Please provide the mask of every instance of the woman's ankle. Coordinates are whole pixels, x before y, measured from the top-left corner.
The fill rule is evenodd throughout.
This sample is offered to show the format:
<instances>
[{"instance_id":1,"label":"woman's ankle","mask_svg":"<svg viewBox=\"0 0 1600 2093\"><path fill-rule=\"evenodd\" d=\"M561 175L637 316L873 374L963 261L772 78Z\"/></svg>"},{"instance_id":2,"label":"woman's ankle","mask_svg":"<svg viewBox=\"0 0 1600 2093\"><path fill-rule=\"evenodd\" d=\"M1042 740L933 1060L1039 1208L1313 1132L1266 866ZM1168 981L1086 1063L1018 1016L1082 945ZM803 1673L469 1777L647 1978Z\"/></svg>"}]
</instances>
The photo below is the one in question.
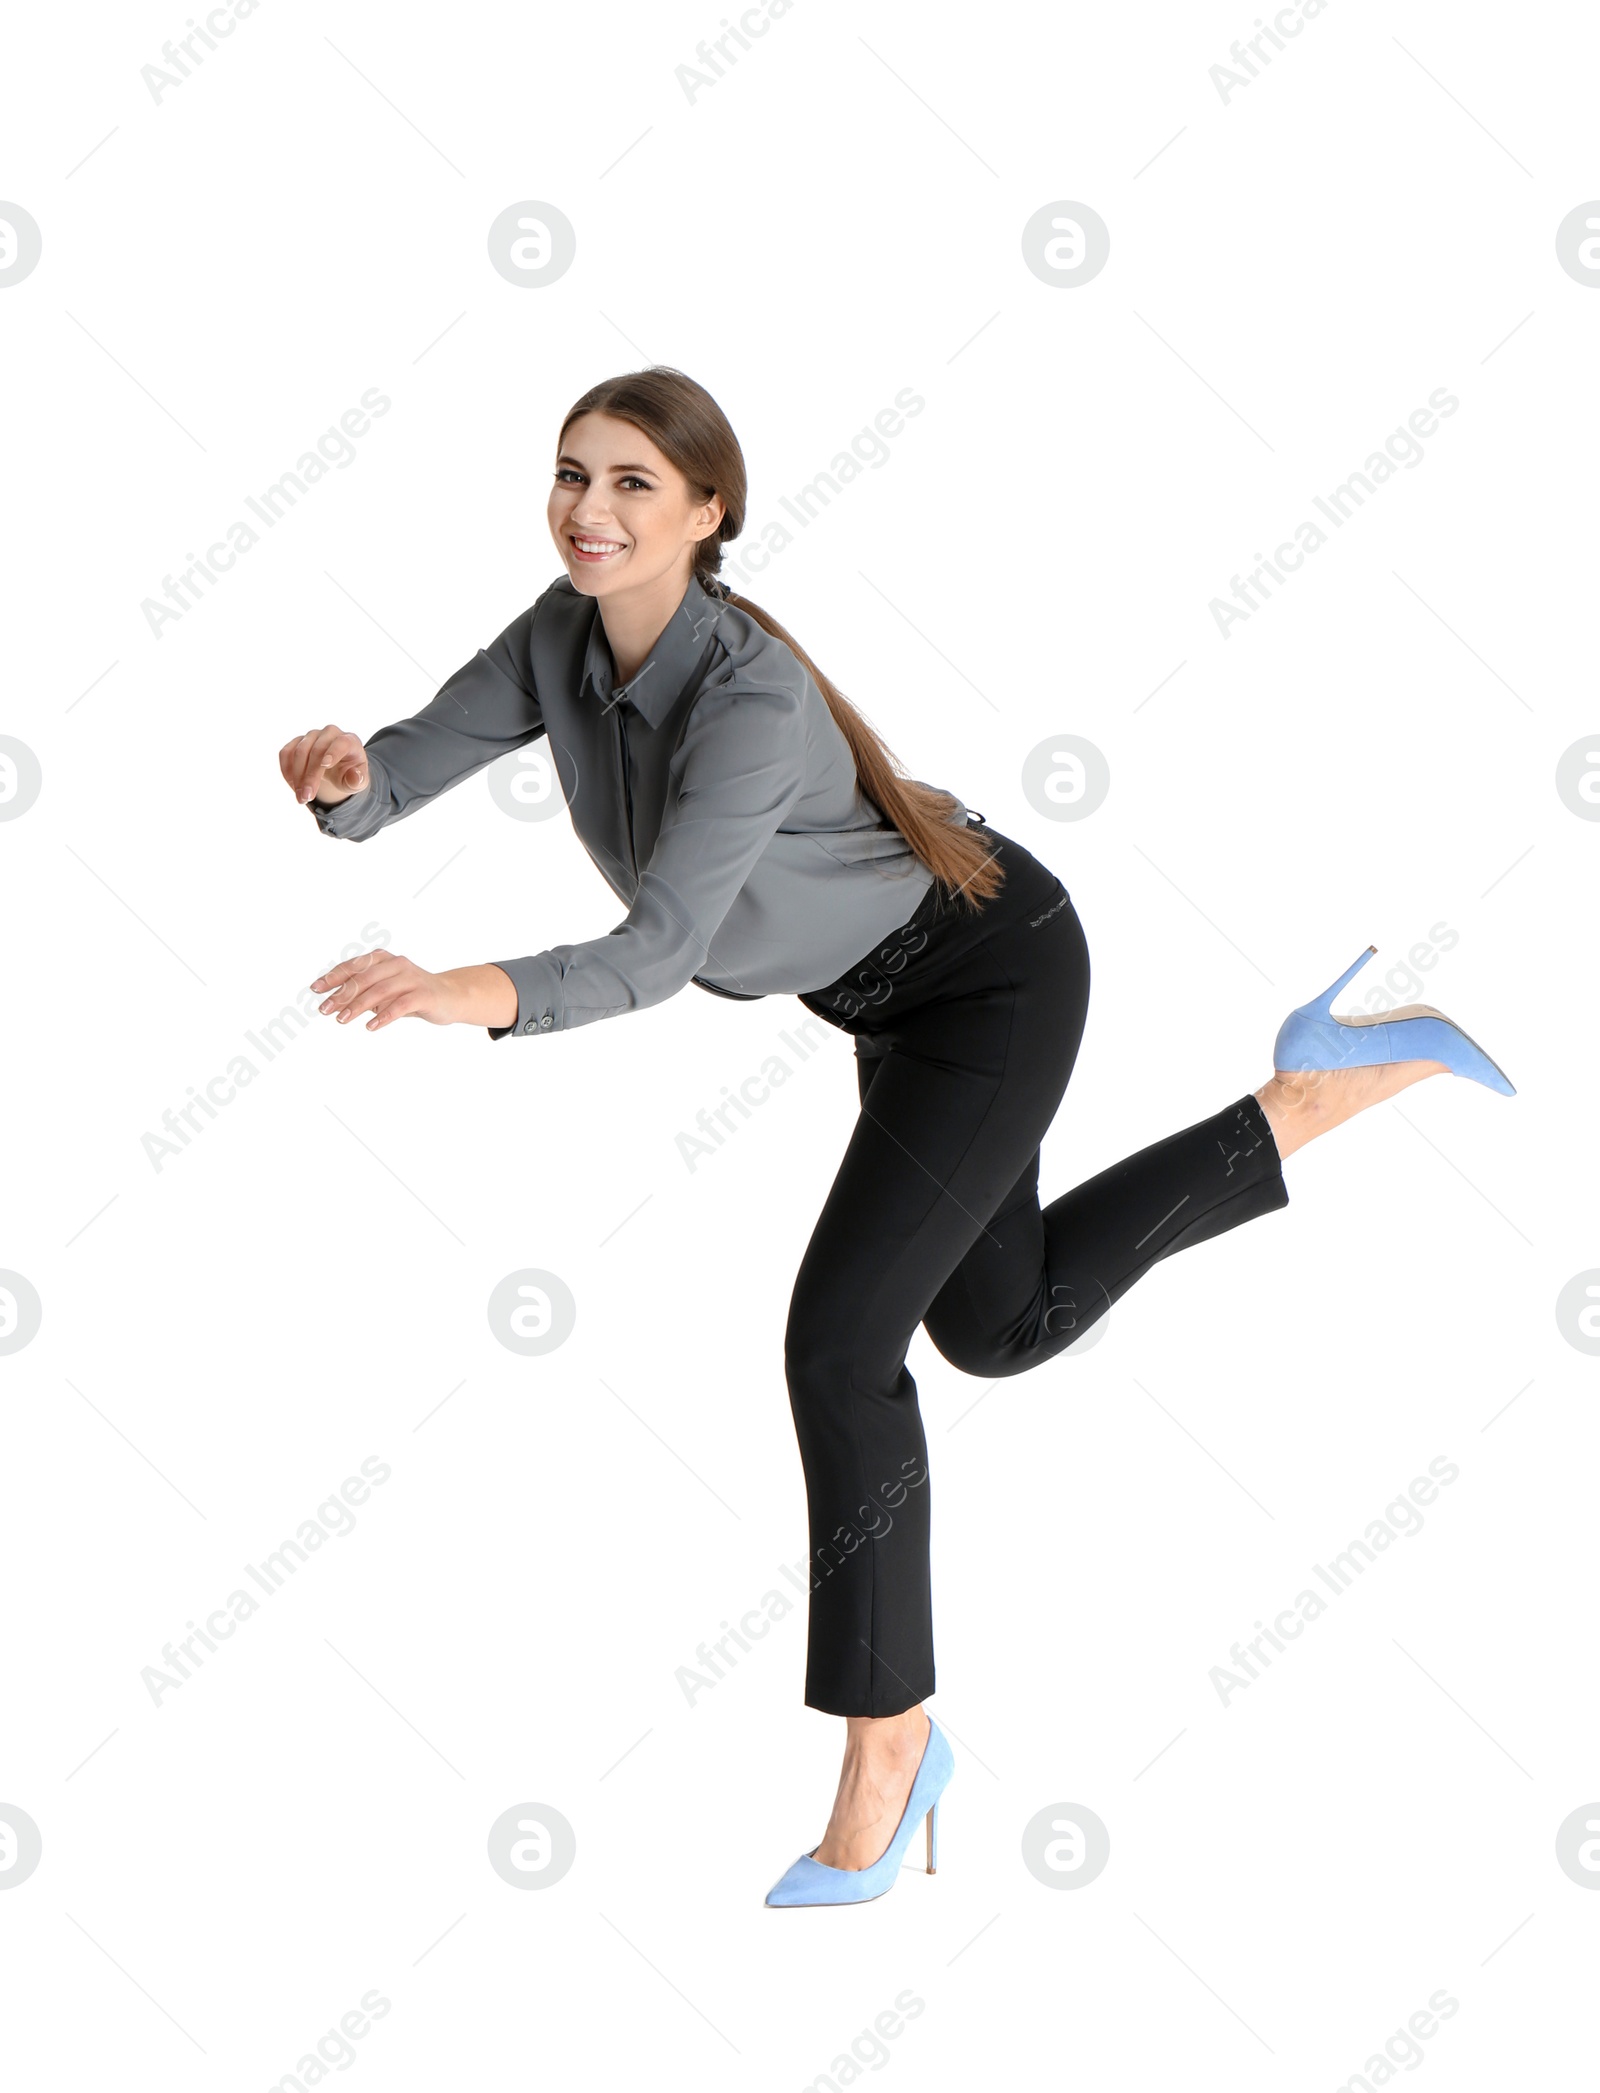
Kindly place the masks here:
<instances>
[{"instance_id":1,"label":"woman's ankle","mask_svg":"<svg viewBox=\"0 0 1600 2093\"><path fill-rule=\"evenodd\" d=\"M1268 1123L1281 1162L1320 1131L1313 1093L1303 1076L1275 1075L1253 1093Z\"/></svg>"},{"instance_id":2,"label":"woman's ankle","mask_svg":"<svg viewBox=\"0 0 1600 2093\"><path fill-rule=\"evenodd\" d=\"M1253 1093L1268 1121L1281 1160L1312 1139L1433 1074L1450 1073L1445 1063L1410 1059L1400 1063L1376 1064L1336 1070L1280 1071Z\"/></svg>"},{"instance_id":3,"label":"woman's ankle","mask_svg":"<svg viewBox=\"0 0 1600 2093\"><path fill-rule=\"evenodd\" d=\"M931 1723L921 1705L917 1705L892 1717L847 1717L846 1755L875 1760L885 1760L907 1755L919 1755L925 1746Z\"/></svg>"}]
</instances>

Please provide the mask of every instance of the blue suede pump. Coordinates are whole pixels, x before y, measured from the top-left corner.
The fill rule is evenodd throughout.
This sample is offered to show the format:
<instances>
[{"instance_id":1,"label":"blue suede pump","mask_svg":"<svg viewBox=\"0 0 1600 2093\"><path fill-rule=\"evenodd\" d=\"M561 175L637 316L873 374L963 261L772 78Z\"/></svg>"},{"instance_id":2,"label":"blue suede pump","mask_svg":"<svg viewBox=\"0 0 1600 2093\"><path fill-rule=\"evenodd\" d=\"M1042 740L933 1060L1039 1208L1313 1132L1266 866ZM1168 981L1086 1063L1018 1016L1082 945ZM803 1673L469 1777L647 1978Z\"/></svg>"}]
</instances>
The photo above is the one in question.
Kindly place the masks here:
<instances>
[{"instance_id":1,"label":"blue suede pump","mask_svg":"<svg viewBox=\"0 0 1600 2093\"><path fill-rule=\"evenodd\" d=\"M936 1871L938 1802L953 1773L953 1754L943 1734L930 1718L929 1736L902 1817L885 1853L867 1869L842 1871L817 1862L809 1855L800 1856L767 1894L766 1905L778 1907L858 1903L877 1899L895 1885L904 1853L916 1829L925 1818L927 1825L926 1868L929 1875Z\"/></svg>"},{"instance_id":2,"label":"blue suede pump","mask_svg":"<svg viewBox=\"0 0 1600 2093\"><path fill-rule=\"evenodd\" d=\"M1377 948L1370 945L1322 995L1292 1011L1278 1032L1273 1051L1273 1068L1286 1072L1342 1069L1390 1064L1410 1060L1432 1060L1505 1096L1517 1094L1505 1074L1475 1042L1441 1012L1425 1004L1407 1005L1387 1014L1335 1017L1330 1010L1334 996L1358 973Z\"/></svg>"}]
</instances>

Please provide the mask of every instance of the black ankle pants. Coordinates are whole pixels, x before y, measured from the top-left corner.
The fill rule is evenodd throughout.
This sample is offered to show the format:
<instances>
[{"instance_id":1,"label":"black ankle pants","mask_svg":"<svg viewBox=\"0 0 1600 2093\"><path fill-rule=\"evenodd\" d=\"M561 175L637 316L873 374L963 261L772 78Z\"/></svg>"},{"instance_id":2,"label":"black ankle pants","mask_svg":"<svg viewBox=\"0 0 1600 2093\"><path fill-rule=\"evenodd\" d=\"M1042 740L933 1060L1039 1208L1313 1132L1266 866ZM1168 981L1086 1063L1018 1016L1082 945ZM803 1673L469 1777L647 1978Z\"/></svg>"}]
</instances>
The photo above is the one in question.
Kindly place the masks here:
<instances>
[{"instance_id":1,"label":"black ankle pants","mask_svg":"<svg viewBox=\"0 0 1600 2093\"><path fill-rule=\"evenodd\" d=\"M905 1711L935 1690L928 1552L931 1484L908 1347L919 1323L952 1366L985 1379L1018 1374L1062 1354L1157 1261L1288 1203L1280 1162L1266 1117L1251 1094L1119 1162L1040 1208L1039 1145L1063 1096L1084 1030L1091 974L1084 932L1063 883L1016 841L973 823L1007 871L1001 891L973 913L932 886L907 923L826 988L800 996L807 1009L855 1038L861 1113L797 1274L786 1330L784 1363L808 1495L811 1577L806 1705L832 1714L884 1716Z\"/></svg>"}]
</instances>

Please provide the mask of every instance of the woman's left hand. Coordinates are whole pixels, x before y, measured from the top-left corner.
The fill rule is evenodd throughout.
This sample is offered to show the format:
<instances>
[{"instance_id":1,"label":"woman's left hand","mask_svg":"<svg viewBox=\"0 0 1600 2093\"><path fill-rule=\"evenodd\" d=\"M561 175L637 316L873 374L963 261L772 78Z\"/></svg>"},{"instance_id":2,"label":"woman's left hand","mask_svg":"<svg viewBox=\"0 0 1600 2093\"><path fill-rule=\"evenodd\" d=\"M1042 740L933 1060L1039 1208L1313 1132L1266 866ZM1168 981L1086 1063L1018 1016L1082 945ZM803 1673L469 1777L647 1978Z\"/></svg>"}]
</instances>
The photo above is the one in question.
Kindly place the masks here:
<instances>
[{"instance_id":1,"label":"woman's left hand","mask_svg":"<svg viewBox=\"0 0 1600 2093\"><path fill-rule=\"evenodd\" d=\"M377 1031L399 1017L418 1017L435 1024L469 1023L488 1026L507 1025L515 1020L517 1001L515 985L501 968L491 964L431 974L404 957L380 948L334 966L308 984L314 992L330 991L318 1012L333 1016L343 1025L367 1009L373 1013L364 1029Z\"/></svg>"}]
</instances>

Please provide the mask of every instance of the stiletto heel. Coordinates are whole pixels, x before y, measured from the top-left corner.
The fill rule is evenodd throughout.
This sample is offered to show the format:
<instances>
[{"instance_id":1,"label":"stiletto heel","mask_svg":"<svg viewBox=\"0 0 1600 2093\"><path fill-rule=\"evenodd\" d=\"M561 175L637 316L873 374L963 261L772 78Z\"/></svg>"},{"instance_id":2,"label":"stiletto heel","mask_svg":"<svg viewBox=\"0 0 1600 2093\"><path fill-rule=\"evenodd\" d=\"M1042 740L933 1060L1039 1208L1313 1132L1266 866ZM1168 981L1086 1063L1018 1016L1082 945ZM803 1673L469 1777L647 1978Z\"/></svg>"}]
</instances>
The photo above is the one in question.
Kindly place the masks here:
<instances>
[{"instance_id":1,"label":"stiletto heel","mask_svg":"<svg viewBox=\"0 0 1600 2093\"><path fill-rule=\"evenodd\" d=\"M1452 1073L1467 1077L1503 1095L1516 1095L1515 1089L1498 1065L1457 1025L1434 1007L1423 1004L1403 1006L1393 1012L1336 1017L1332 1013L1332 999L1358 973L1377 948L1371 944L1324 993L1292 1011L1279 1030L1273 1049L1273 1068L1286 1073L1385 1065L1410 1060L1438 1060Z\"/></svg>"},{"instance_id":2,"label":"stiletto heel","mask_svg":"<svg viewBox=\"0 0 1600 2093\"><path fill-rule=\"evenodd\" d=\"M926 1820L927 1873L936 1873L936 1806L953 1773L953 1756L946 1738L930 1718L929 1733L902 1817L885 1853L869 1867L859 1870L839 1870L818 1862L809 1854L801 1856L767 1894L766 1905L787 1907L868 1902L886 1893L897 1881L905 1854L919 1822Z\"/></svg>"},{"instance_id":3,"label":"stiletto heel","mask_svg":"<svg viewBox=\"0 0 1600 2093\"><path fill-rule=\"evenodd\" d=\"M1324 1018L1330 1016L1333 998L1352 980L1376 951L1376 945L1369 945L1356 960L1322 995L1299 1008L1304 1014Z\"/></svg>"}]
</instances>

